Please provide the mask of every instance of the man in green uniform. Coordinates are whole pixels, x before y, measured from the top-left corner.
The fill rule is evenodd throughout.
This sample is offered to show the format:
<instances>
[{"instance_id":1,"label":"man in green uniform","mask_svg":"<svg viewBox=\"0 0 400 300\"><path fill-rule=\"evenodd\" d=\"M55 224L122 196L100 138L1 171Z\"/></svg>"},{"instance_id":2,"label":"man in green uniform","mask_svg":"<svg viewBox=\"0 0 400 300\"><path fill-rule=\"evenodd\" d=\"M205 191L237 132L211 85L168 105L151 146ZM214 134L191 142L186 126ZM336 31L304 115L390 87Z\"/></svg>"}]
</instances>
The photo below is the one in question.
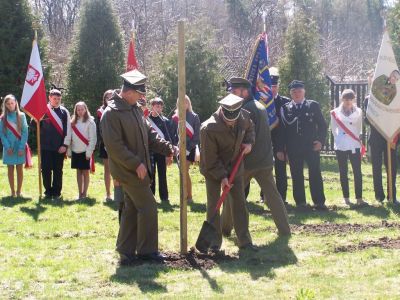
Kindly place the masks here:
<instances>
[{"instance_id":1,"label":"man in green uniform","mask_svg":"<svg viewBox=\"0 0 400 300\"><path fill-rule=\"evenodd\" d=\"M214 215L217 202L224 187L229 185L228 178L230 173L241 150L246 154L250 153L254 140L254 127L247 112L241 109L243 99L237 96L230 94L219 102L220 106L218 110L206 121L202 125L200 131L201 152L200 171L205 177L207 194L207 219L216 229L218 236L217 241L210 247L212 251L217 251L221 248L222 240L221 224L219 212L211 223L211 220ZM254 248L248 227L249 223L248 212L245 201L243 181L243 163L241 163L232 186L230 193L231 201L230 206L233 224L237 237L238 246L242 249L256 249Z\"/></svg>"},{"instance_id":2,"label":"man in green uniform","mask_svg":"<svg viewBox=\"0 0 400 300\"><path fill-rule=\"evenodd\" d=\"M388 105L392 102L396 95L397 91L396 84L399 79L400 81L400 71L398 70L393 70L388 78L385 74L384 76L384 74L376 78L373 82L371 90L376 99L377 99L382 103L386 105Z\"/></svg>"},{"instance_id":3,"label":"man in green uniform","mask_svg":"<svg viewBox=\"0 0 400 300\"><path fill-rule=\"evenodd\" d=\"M150 188L151 179L148 172L151 168L149 150L168 156L172 156L174 149L172 145L160 138L143 117L141 109L137 104L138 100L145 94L145 85L146 77L138 71L134 70L121 75L124 81L120 93L115 92L110 100L101 120L101 127L103 138L110 162L110 171L114 179L118 180L122 186L125 194L116 249L120 256L120 265L131 264L137 257L146 260L163 261L164 257L158 251L158 231L157 208L155 199Z\"/></svg>"},{"instance_id":4,"label":"man in green uniform","mask_svg":"<svg viewBox=\"0 0 400 300\"><path fill-rule=\"evenodd\" d=\"M244 99L243 109L248 111L255 128L255 143L251 152L244 158L244 182L245 186L250 183L251 178L255 178L261 189L267 204L271 211L272 216L277 227L280 235L290 235L290 230L286 208L281 196L278 191L276 185L273 175L273 154L270 129L268 123L268 117L267 112L263 105L253 99L250 93L251 83L246 79L238 77L230 78L229 84L232 93ZM224 235L229 235L232 228L231 221L230 210L225 208L231 203L229 199L224 208L222 218L222 231Z\"/></svg>"}]
</instances>

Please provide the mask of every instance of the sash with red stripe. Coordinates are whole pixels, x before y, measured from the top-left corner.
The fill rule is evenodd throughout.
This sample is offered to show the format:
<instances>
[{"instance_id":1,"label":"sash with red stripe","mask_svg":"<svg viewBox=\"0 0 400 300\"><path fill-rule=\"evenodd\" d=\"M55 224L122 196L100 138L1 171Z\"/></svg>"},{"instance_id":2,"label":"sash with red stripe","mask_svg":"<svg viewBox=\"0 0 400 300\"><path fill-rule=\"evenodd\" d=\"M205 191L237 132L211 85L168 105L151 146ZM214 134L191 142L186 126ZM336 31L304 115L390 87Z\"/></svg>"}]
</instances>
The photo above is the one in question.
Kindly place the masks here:
<instances>
[{"instance_id":1,"label":"sash with red stripe","mask_svg":"<svg viewBox=\"0 0 400 300\"><path fill-rule=\"evenodd\" d=\"M192 126L186 121L186 135L191 139L192 139L194 134L194 130ZM173 115L172 120L177 124L179 123L179 119L178 115Z\"/></svg>"},{"instance_id":2,"label":"sash with red stripe","mask_svg":"<svg viewBox=\"0 0 400 300\"><path fill-rule=\"evenodd\" d=\"M52 124L60 135L63 137L64 135L63 129L63 125L62 121L52 108L50 104L47 104L47 111L46 113L50 120Z\"/></svg>"},{"instance_id":3,"label":"sash with red stripe","mask_svg":"<svg viewBox=\"0 0 400 300\"><path fill-rule=\"evenodd\" d=\"M82 142L88 146L89 145L89 141L79 130L73 123L71 126L74 132ZM92 153L90 160L90 169L91 173L94 173L95 171L95 166L94 153Z\"/></svg>"},{"instance_id":4,"label":"sash with red stripe","mask_svg":"<svg viewBox=\"0 0 400 300\"><path fill-rule=\"evenodd\" d=\"M99 120L100 120L104 111L104 109L105 108L101 107L97 110L97 116Z\"/></svg>"},{"instance_id":5,"label":"sash with red stripe","mask_svg":"<svg viewBox=\"0 0 400 300\"><path fill-rule=\"evenodd\" d=\"M9 120L3 119L3 121L5 125L15 137L19 140L21 140L22 137L20 133L18 132L16 124L8 121ZM33 166L31 150L27 142L25 145L25 168L30 168Z\"/></svg>"},{"instance_id":6,"label":"sash with red stripe","mask_svg":"<svg viewBox=\"0 0 400 300\"><path fill-rule=\"evenodd\" d=\"M359 137L356 136L351 130L347 128L343 122L338 118L334 110L331 113L332 116L335 120L339 127L341 127L345 133L349 135L351 138L360 143L361 147L361 152L360 150L361 156L362 157L364 157L366 152L366 148L363 144Z\"/></svg>"}]
</instances>

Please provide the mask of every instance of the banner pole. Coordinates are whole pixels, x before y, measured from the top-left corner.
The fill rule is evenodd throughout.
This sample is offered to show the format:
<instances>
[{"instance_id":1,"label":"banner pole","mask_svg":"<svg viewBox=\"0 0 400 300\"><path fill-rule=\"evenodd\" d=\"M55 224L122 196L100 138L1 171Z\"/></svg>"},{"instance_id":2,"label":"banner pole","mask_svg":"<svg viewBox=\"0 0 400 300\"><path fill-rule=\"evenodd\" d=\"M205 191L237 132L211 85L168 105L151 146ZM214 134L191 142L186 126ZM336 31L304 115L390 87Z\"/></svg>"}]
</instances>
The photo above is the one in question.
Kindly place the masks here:
<instances>
[{"instance_id":1,"label":"banner pole","mask_svg":"<svg viewBox=\"0 0 400 300\"><path fill-rule=\"evenodd\" d=\"M187 178L188 174L186 155L186 109L185 104L186 86L185 63L185 54L184 21L180 20L178 23L178 107L179 121L178 125L179 133L179 148L180 156L179 154L180 166L180 250L181 254L186 254L188 241L187 240Z\"/></svg>"},{"instance_id":2,"label":"banner pole","mask_svg":"<svg viewBox=\"0 0 400 300\"><path fill-rule=\"evenodd\" d=\"M387 142L387 172L388 180L387 178L388 189L389 193L388 198L390 201L394 201L393 197L393 193L392 174L392 166L391 147L391 143L389 142Z\"/></svg>"}]
</instances>

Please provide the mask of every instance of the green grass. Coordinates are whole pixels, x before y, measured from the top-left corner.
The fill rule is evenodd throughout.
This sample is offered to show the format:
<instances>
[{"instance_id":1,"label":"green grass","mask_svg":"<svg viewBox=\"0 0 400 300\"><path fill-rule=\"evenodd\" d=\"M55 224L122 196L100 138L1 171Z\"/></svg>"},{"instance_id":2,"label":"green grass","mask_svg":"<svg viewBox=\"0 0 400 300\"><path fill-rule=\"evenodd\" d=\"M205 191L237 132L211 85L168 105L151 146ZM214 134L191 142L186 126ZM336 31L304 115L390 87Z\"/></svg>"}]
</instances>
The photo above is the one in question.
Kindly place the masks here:
<instances>
[{"instance_id":1,"label":"green grass","mask_svg":"<svg viewBox=\"0 0 400 300\"><path fill-rule=\"evenodd\" d=\"M256 183L252 185L250 197L250 229L254 242L262 248L257 254L241 256L239 260L221 263L212 270L178 270L159 265L145 264L134 268L118 267L116 254L114 250L118 228L117 213L114 206L103 204L104 193L102 165L97 164L97 172L91 179L88 199L83 201L76 200L75 174L70 168L67 160L64 175L63 200L38 200L37 169L26 171L23 192L26 198L14 199L7 197L9 193L5 166L0 166L0 298L161 298L219 298L320 299L326 298L345 299L400 299L400 250L376 248L353 252L334 253L335 247L386 236L394 238L399 236L398 231L382 227L357 233L323 235L297 232L289 239L278 237L270 216L256 200L260 191ZM290 223L299 224L331 222L340 223L380 223L383 219L399 223L399 209L390 204L380 205L374 201L371 167L368 163L363 164L364 187L364 197L373 206L357 209L348 209L343 206L336 161L332 159L324 159L322 165L328 206L336 205L338 209L320 213L316 212L301 213L289 211ZM159 206L159 238L161 250L179 251L179 188L177 166L169 168L168 178L172 207ZM195 204L188 208L188 232L189 246L194 244L205 216L205 184L196 167L190 171L193 179ZM225 239L223 245L228 254L236 255L238 251L233 239ZM291 203L291 185L288 194Z\"/></svg>"}]
</instances>

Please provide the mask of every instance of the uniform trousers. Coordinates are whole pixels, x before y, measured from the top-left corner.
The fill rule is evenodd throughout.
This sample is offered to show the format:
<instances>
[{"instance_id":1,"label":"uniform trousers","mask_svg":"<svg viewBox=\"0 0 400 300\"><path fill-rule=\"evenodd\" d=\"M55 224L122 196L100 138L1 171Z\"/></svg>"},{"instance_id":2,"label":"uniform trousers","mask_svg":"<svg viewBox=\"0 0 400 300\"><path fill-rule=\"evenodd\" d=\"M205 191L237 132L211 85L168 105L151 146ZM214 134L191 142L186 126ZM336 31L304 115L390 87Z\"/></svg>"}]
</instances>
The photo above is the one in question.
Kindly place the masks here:
<instances>
[{"instance_id":1,"label":"uniform trousers","mask_svg":"<svg viewBox=\"0 0 400 300\"><path fill-rule=\"evenodd\" d=\"M282 161L277 158L276 153L275 151L274 153L274 168L275 172L276 184L277 189L283 200L284 201L286 201L287 193L287 185L288 187L287 181L287 177L286 160Z\"/></svg>"},{"instance_id":2,"label":"uniform trousers","mask_svg":"<svg viewBox=\"0 0 400 300\"><path fill-rule=\"evenodd\" d=\"M249 215L246 204L244 193L243 176L237 176L233 183L233 186L229 193L231 199L229 208L231 215L230 221L232 220L234 230L235 230L239 247L242 247L252 243L252 241L249 230ZM222 238L221 223L225 221L221 219L219 211L212 221L212 219L215 213L215 209L221 193L221 182L210 178L206 178L207 202L207 221L212 223L217 232L217 239L211 248L216 249L220 249L222 242Z\"/></svg>"},{"instance_id":3,"label":"uniform trousers","mask_svg":"<svg viewBox=\"0 0 400 300\"><path fill-rule=\"evenodd\" d=\"M290 234L290 227L289 225L287 211L282 199L278 191L274 180L272 167L268 168L264 168L253 170L245 170L244 175L244 183L248 184L252 178L255 178L260 187L267 205L271 211L272 216L275 224L278 229L279 234L286 235ZM229 196L226 202L225 200L222 216L222 231L225 235L229 235L232 229L232 218L230 204L231 206L232 200Z\"/></svg>"},{"instance_id":4,"label":"uniform trousers","mask_svg":"<svg viewBox=\"0 0 400 300\"><path fill-rule=\"evenodd\" d=\"M157 206L156 201L149 185L149 180L146 185L144 182L137 181L137 182L127 184L125 183L121 183L124 191L124 203L121 214L121 218L118 236L116 245L116 249L119 253L128 254L137 254L141 255L150 254L158 251L158 229Z\"/></svg>"},{"instance_id":5,"label":"uniform trousers","mask_svg":"<svg viewBox=\"0 0 400 300\"><path fill-rule=\"evenodd\" d=\"M43 183L45 190L45 196L60 196L62 188L63 166L65 157L65 153L61 154L56 151L45 150L41 150L41 170L43 178Z\"/></svg>"},{"instance_id":6,"label":"uniform trousers","mask_svg":"<svg viewBox=\"0 0 400 300\"><path fill-rule=\"evenodd\" d=\"M151 164L152 170L152 178L151 189L154 195L155 195L156 187L155 180L156 182L156 173L158 173L158 184L159 196L162 201L165 201L169 199L167 181L167 175L166 156L160 154L154 153L152 156Z\"/></svg>"},{"instance_id":7,"label":"uniform trousers","mask_svg":"<svg viewBox=\"0 0 400 300\"><path fill-rule=\"evenodd\" d=\"M297 205L302 205L306 204L306 200L303 169L304 169L304 162L306 162L308 166L309 174L309 181L312 200L316 205L324 205L325 199L323 184L320 166L320 155L319 151L307 150L292 153L288 153L289 162L292 179L293 187L293 197Z\"/></svg>"}]
</instances>

